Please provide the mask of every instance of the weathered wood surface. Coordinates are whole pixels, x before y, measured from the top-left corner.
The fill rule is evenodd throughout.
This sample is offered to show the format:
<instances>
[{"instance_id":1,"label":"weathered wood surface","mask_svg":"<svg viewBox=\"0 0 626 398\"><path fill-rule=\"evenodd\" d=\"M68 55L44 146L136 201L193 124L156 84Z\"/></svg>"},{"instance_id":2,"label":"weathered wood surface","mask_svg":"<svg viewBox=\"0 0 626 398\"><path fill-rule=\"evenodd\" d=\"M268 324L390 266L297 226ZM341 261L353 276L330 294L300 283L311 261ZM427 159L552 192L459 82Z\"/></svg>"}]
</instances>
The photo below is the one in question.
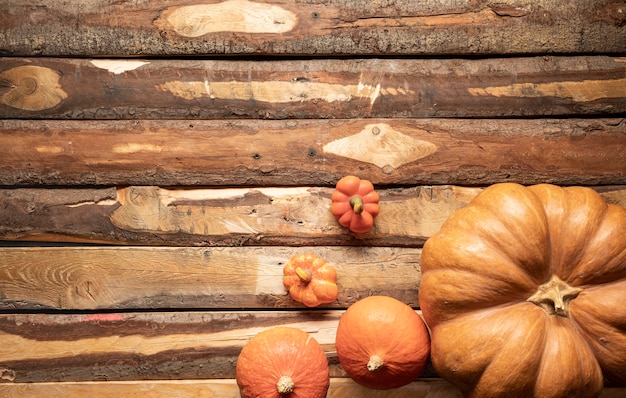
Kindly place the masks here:
<instances>
[{"instance_id":1,"label":"weathered wood surface","mask_svg":"<svg viewBox=\"0 0 626 398\"><path fill-rule=\"evenodd\" d=\"M218 247L214 248L130 247L56 247L30 248L8 247L0 248L0 311L114 309L121 310L196 309L209 308L218 309L307 308L291 299L282 283L283 267L296 254L311 252L324 259L337 270L339 295L336 301L321 307L328 308L345 308L359 299L371 295L384 295L394 297L417 308L418 287L421 277L419 263L421 249L408 248L368 247L316 247Z\"/></svg>"},{"instance_id":2,"label":"weathered wood surface","mask_svg":"<svg viewBox=\"0 0 626 398\"><path fill-rule=\"evenodd\" d=\"M48 398L82 398L86 396L94 398L144 397L149 398L163 397L174 398L240 398L239 391L235 380L230 379L222 380L197 380L161 381L103 382L30 383L0 384L0 392L4 398L40 397L44 395ZM347 378L331 378L328 398L461 398L462 394L457 388L440 379L422 379L402 387L390 390L375 390L364 388ZM605 388L599 398L623 398L625 389Z\"/></svg>"},{"instance_id":3,"label":"weathered wood surface","mask_svg":"<svg viewBox=\"0 0 626 398\"><path fill-rule=\"evenodd\" d=\"M447 186L432 186L379 190L381 198L381 212L372 231L362 235L357 235L340 226L330 211L332 188L312 187L272 188L229 188L202 189L167 188L152 186L133 186L116 188L41 189L37 188L9 189L0 190L0 240L28 240L183 246L211 246L276 245L299 246L332 244L347 245L402 246L419 247L441 224L452 212L463 206L479 192L479 188ZM621 198L626 191L621 189L617 194Z\"/></svg>"},{"instance_id":4,"label":"weathered wood surface","mask_svg":"<svg viewBox=\"0 0 626 398\"><path fill-rule=\"evenodd\" d=\"M239 390L234 379L215 380L204 380L154 381L112 382L88 382L0 384L0 393L5 398L27 398L34 397L61 398L110 398L131 397L154 398L160 397L175 398L240 398ZM439 379L424 379L393 390L375 390L364 388L347 378L331 378L328 398L462 398L461 393L457 388ZM600 398L620 398L613 389L605 389Z\"/></svg>"},{"instance_id":5,"label":"weathered wood surface","mask_svg":"<svg viewBox=\"0 0 626 398\"><path fill-rule=\"evenodd\" d=\"M366 54L371 55L515 54L526 53L623 53L626 47L624 3L618 0L600 1L588 0L519 2L511 0L490 1L418 1L390 2L362 0L343 0L316 2L300 0L275 1L261 0L254 1L238 0L214 1L182 0L173 4L164 0L127 2L88 0L34 0L17 2L2 0L0 4L0 54L11 55L75 56L200 55L236 55L240 54L301 55L309 56Z\"/></svg>"},{"instance_id":6,"label":"weathered wood surface","mask_svg":"<svg viewBox=\"0 0 626 398\"><path fill-rule=\"evenodd\" d=\"M0 384L0 393L5 398L45 397L50 398L82 398L88 396L92 398L144 397L149 398L165 397L170 398L240 398L239 391L235 380L231 379L221 380L196 380L162 381L104 382L31 383ZM390 390L374 390L365 388L346 378L331 378L328 398L462 398L461 393L457 388L440 379L422 379L402 387ZM623 398L625 389L605 388L599 398Z\"/></svg>"},{"instance_id":7,"label":"weathered wood surface","mask_svg":"<svg viewBox=\"0 0 626 398\"><path fill-rule=\"evenodd\" d=\"M436 119L246 120L200 120L196 121L170 120L113 121L11 120L0 121L0 186L159 185L248 186L305 185L331 186L344 175L357 173L379 185L452 184L459 185L487 185L500 182L516 182L524 184L547 183L566 185L626 184L626 120L621 118L605 119Z\"/></svg>"},{"instance_id":8,"label":"weathered wood surface","mask_svg":"<svg viewBox=\"0 0 626 398\"><path fill-rule=\"evenodd\" d=\"M122 380L156 380L234 378L236 361L240 351L247 341L262 330L280 325L296 327L307 332L319 342L328 358L332 376L345 376L337 358L334 345L337 323L343 311L297 311L284 311L174 312L152 313L105 313L61 315L34 314L28 315L0 315L0 340L3 344L0 360L0 373L4 381L16 382Z\"/></svg>"},{"instance_id":9,"label":"weathered wood surface","mask_svg":"<svg viewBox=\"0 0 626 398\"><path fill-rule=\"evenodd\" d=\"M33 58L0 58L0 118L40 119L51 118L74 119L192 119L237 118L272 119L295 118L431 117L487 117L617 115L626 113L626 58L601 56L556 57L544 56L525 58L453 59L313 59L249 61L235 60L164 60Z\"/></svg>"},{"instance_id":10,"label":"weathered wood surface","mask_svg":"<svg viewBox=\"0 0 626 398\"><path fill-rule=\"evenodd\" d=\"M182 393L190 393L184 386L208 383L216 397L238 397L234 379L237 356L247 341L259 332L278 325L297 327L307 332L319 342L327 356L333 381L330 397L390 397L419 396L430 391L433 397L457 397L458 392L436 376L430 365L416 383L385 393L359 387L346 376L338 361L334 345L337 323L343 311L315 311L227 312L100 313L63 315L37 314L0 315L0 338L3 342L0 364L0 391L14 394L18 392L35 393L42 387L35 384L28 388L23 383L57 382L48 384L51 389L48 397L67 392L68 396L95 390L116 392L122 395L149 386L149 391L159 397L180 383ZM618 397L625 389L606 389L603 396ZM224 395L219 394L224 383L229 386ZM106 383L79 383L89 381Z\"/></svg>"},{"instance_id":11,"label":"weathered wood surface","mask_svg":"<svg viewBox=\"0 0 626 398\"><path fill-rule=\"evenodd\" d=\"M333 349L337 322L342 312L338 311L316 311L252 312L248 311L163 313L120 313L69 315L0 315L0 339L3 343L1 365L4 380L15 382L117 380L132 380L233 378L237 356L245 343L260 331L279 325L289 325L306 331L320 343L327 354L335 376L342 373Z\"/></svg>"},{"instance_id":12,"label":"weathered wood surface","mask_svg":"<svg viewBox=\"0 0 626 398\"><path fill-rule=\"evenodd\" d=\"M438 230L443 222L455 211L467 204L482 189L477 187L431 186L380 189L381 211L372 230L362 235L353 234L339 225L329 210L333 188L315 187L271 188L167 188L152 186L131 186L116 188L89 188L61 189L27 188L0 190L0 240L22 240L182 246L244 246L267 245L304 246L320 245L420 247L430 235ZM607 201L626 207L626 188L622 186L595 187Z\"/></svg>"}]
</instances>

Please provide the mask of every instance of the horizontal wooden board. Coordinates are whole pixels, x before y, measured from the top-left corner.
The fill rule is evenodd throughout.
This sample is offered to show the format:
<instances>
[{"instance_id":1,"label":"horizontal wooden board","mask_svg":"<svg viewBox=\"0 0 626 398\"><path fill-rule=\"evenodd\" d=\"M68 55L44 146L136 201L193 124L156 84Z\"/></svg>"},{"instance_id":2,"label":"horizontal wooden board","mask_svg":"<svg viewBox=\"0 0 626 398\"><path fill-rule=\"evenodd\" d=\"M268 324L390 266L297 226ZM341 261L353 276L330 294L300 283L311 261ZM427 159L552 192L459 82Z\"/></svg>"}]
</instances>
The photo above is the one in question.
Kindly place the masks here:
<instances>
[{"instance_id":1,"label":"horizontal wooden board","mask_svg":"<svg viewBox=\"0 0 626 398\"><path fill-rule=\"evenodd\" d=\"M344 175L356 174L378 185L452 184L461 185L486 185L501 182L516 182L524 184L545 183L572 185L626 184L626 120L622 118L604 119L396 119L309 120L162 120L118 121L0 120L0 184L5 186L152 185L257 186L331 186Z\"/></svg>"},{"instance_id":2,"label":"horizontal wooden board","mask_svg":"<svg viewBox=\"0 0 626 398\"><path fill-rule=\"evenodd\" d=\"M265 0L246 1L242 0L209 1L185 0L172 3L164 0L131 2L103 2L95 0L31 0L27 2L14 2L3 0L0 9L0 52L7 55L121 56L154 55L164 56L175 55L339 55L362 54L375 55L508 54L531 53L624 53L625 43L623 2L583 0L559 1L541 0L530 2L503 0L496 2L472 1L420 1L388 2L361 0L322 2L298 0L275 1Z\"/></svg>"},{"instance_id":3,"label":"horizontal wooden board","mask_svg":"<svg viewBox=\"0 0 626 398\"><path fill-rule=\"evenodd\" d=\"M0 118L39 119L213 119L226 118L279 119L290 118L487 117L615 115L626 113L626 57L584 56L565 57L544 56L524 58L451 59L312 59L247 61L242 60L92 59L51 58L0 58Z\"/></svg>"},{"instance_id":4,"label":"horizontal wooden board","mask_svg":"<svg viewBox=\"0 0 626 398\"><path fill-rule=\"evenodd\" d=\"M28 248L8 247L0 248L0 311L113 309L120 310L162 309L307 308L292 300L282 283L283 267L294 255L310 252L324 259L337 270L339 293L337 300L321 307L344 308L361 298L374 294L394 297L412 306L417 306L418 287L421 278L419 262L421 250L408 248L344 247L217 247L213 248L129 247L56 247Z\"/></svg>"},{"instance_id":5,"label":"horizontal wooden board","mask_svg":"<svg viewBox=\"0 0 626 398\"><path fill-rule=\"evenodd\" d=\"M187 313L101 313L60 315L40 314L0 315L0 337L3 342L3 355L0 359L0 391L4 398L20 392L27 394L40 392L44 382L51 388L46 397L54 397L65 392L69 397L90 392L105 394L104 390L121 395L132 392L154 393L140 396L168 396L166 392L180 385L179 394L190 394L203 384L219 398L238 394L234 382L236 361L242 347L259 332L280 325L295 327L305 331L319 342L327 356L333 383L329 397L405 397L428 393L427 397L456 397L453 389L437 376L433 368L429 365L424 374L413 383L400 389L387 392L377 392L357 386L346 375L338 361L334 345L337 323L343 311L329 311L191 312ZM619 397L625 389L605 389L604 397Z\"/></svg>"},{"instance_id":6,"label":"horizontal wooden board","mask_svg":"<svg viewBox=\"0 0 626 398\"><path fill-rule=\"evenodd\" d=\"M4 398L40 397L44 395L48 398L82 398L86 396L93 398L112 398L140 396L146 398L240 398L236 380L230 379L218 380L147 381L110 382L21 383L0 384L0 392ZM328 398L461 398L462 395L458 389L445 381L440 379L423 379L392 390L374 390L363 387L346 378L331 378ZM626 389L610 388L605 388L598 398L622 398L626 393Z\"/></svg>"},{"instance_id":7,"label":"horizontal wooden board","mask_svg":"<svg viewBox=\"0 0 626 398\"><path fill-rule=\"evenodd\" d=\"M40 397L44 396L48 398L83 398L87 396L94 398L114 398L127 397L160 398L240 398L239 390L234 379L218 380L143 381L116 382L112 381L104 382L27 383L0 384L0 393L5 398L17 398ZM457 388L440 379L424 379L393 390L374 390L363 387L346 378L331 378L327 398L462 398L461 393ZM612 389L605 389L600 398L619 398Z\"/></svg>"},{"instance_id":8,"label":"horizontal wooden board","mask_svg":"<svg viewBox=\"0 0 626 398\"><path fill-rule=\"evenodd\" d=\"M259 332L278 325L295 327L307 332L319 342L328 357L332 377L346 377L339 363L334 346L337 323L343 311L300 311L283 311L176 312L149 313L103 313L62 315L36 314L0 315L0 339L3 343L3 354L0 358L0 372L3 380L17 383L26 382L153 380L212 379L234 378L236 361L242 347Z\"/></svg>"},{"instance_id":9,"label":"horizontal wooden board","mask_svg":"<svg viewBox=\"0 0 626 398\"><path fill-rule=\"evenodd\" d=\"M328 245L361 246L395 246L420 247L453 212L465 206L482 188L450 186L422 186L380 189L381 210L373 229L365 234L354 234L340 226L330 211L332 188L317 187L263 188L170 188L151 186L131 186L115 188L72 188L64 189L30 188L0 189L0 241L19 240L179 246L245 246L268 245L301 246ZM607 201L626 207L626 188L622 186L595 187Z\"/></svg>"}]
</instances>

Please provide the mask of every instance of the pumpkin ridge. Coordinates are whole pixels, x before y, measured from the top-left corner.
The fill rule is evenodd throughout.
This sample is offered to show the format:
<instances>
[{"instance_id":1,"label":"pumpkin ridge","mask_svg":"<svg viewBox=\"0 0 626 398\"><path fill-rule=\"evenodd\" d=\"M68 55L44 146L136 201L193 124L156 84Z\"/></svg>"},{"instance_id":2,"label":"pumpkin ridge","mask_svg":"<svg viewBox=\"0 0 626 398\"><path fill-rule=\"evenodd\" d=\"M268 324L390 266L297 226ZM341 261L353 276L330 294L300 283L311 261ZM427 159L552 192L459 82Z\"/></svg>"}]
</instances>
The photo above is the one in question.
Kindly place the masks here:
<instances>
[{"instance_id":1,"label":"pumpkin ridge","mask_svg":"<svg viewBox=\"0 0 626 398\"><path fill-rule=\"evenodd\" d=\"M590 347L583 336L579 334L571 320L560 317L547 317L544 349L542 353L536 379L535 393L537 397L554 396L554 391L548 391L560 388L555 382L567 385L568 391L567 396L588 397L598 397L603 387L602 370ZM558 363L569 372L561 372L558 378L551 377L555 371L559 371L558 366L549 366L554 363ZM573 349L577 353L574 357L553 359L557 353L564 355L570 354ZM565 344L565 349L561 348L564 338L570 338L573 344ZM581 367L585 363L591 366L587 369ZM554 323L561 324L561 328L555 327ZM547 377L548 381L543 384L543 377ZM569 379L568 383L563 383L563 379ZM560 348L555 350L555 346ZM592 373L591 377L588 373Z\"/></svg>"},{"instance_id":2,"label":"pumpkin ridge","mask_svg":"<svg viewBox=\"0 0 626 398\"><path fill-rule=\"evenodd\" d=\"M550 249L551 245L550 236L548 230L547 220L544 219L543 227L545 233L534 241L540 245L543 240L543 247L541 251L543 258L532 257L526 261L521 261L522 259L515 256L510 247L506 246L505 242L501 239L492 239L493 231L488 231L481 228L480 231L481 240L491 248L502 255L502 257L508 259L509 264L533 279L534 283L539 283L545 275L536 275L535 273L539 271L546 273L546 264L550 270ZM510 225L499 217L494 210L484 205L482 206L476 206L476 210L482 213L487 212L493 216L491 222L497 222L502 226L501 230L505 233L509 234L512 240L519 240L520 236L525 237L523 231L519 231L519 227ZM535 263L533 268L528 262ZM492 228L493 224L490 223L489 227ZM476 229L473 224L472 229Z\"/></svg>"},{"instance_id":3,"label":"pumpkin ridge","mask_svg":"<svg viewBox=\"0 0 626 398\"><path fill-rule=\"evenodd\" d=\"M527 187L516 184L503 183L486 188L464 207L456 211L424 245L422 252L422 276L418 294L423 316L431 330L432 346L431 360L439 375L462 388L467 397L596 397L601 393L605 379L610 387L626 385L626 295L626 210L607 203L591 188L574 187L570 189L546 184ZM540 287L556 278L562 282L553 287L557 294L553 297L533 297ZM517 278L510 261L528 274L525 278ZM519 294L526 295L520 303Z\"/></svg>"}]
</instances>

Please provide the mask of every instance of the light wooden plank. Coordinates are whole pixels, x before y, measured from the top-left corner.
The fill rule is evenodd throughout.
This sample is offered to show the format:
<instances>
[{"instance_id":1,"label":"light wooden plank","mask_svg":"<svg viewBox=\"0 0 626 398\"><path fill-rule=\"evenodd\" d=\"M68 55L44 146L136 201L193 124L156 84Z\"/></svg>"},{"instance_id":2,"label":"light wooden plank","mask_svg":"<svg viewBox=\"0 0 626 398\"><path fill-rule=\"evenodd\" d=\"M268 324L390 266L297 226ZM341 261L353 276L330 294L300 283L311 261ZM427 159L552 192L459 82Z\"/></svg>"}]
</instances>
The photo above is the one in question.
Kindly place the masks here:
<instances>
[{"instance_id":1,"label":"light wooden plank","mask_svg":"<svg viewBox=\"0 0 626 398\"><path fill-rule=\"evenodd\" d=\"M623 57L595 56L549 56L551 57L466 59L406 58L252 60L189 60L181 59L111 60L64 58L0 58L0 78L3 88L0 94L0 118L37 119L220 119L246 118L250 119L432 117L465 117L598 116L622 115L626 110L626 63Z\"/></svg>"},{"instance_id":2,"label":"light wooden plank","mask_svg":"<svg viewBox=\"0 0 626 398\"><path fill-rule=\"evenodd\" d=\"M360 298L374 294L391 296L416 307L420 278L420 249L377 247L316 247L240 247L190 248L108 247L0 248L0 310L16 311L50 309L66 310L107 309L128 309L255 308L305 308L292 300L282 284L283 266L296 254L311 252L324 259L337 270L339 295L336 301L323 307L344 308Z\"/></svg>"},{"instance_id":3,"label":"light wooden plank","mask_svg":"<svg viewBox=\"0 0 626 398\"><path fill-rule=\"evenodd\" d=\"M30 383L0 384L0 394L6 398L25 398L45 396L49 398L82 398L86 396L94 398L116 398L120 397L165 398L240 398L239 391L235 380L231 379L223 380L151 381L110 382L50 383ZM424 379L393 390L374 390L362 387L349 379L343 378L332 378L327 398L461 398L461 393L454 387L441 379ZM600 398L613 398L617 396L603 394Z\"/></svg>"},{"instance_id":4,"label":"light wooden plank","mask_svg":"<svg viewBox=\"0 0 626 398\"><path fill-rule=\"evenodd\" d=\"M349 120L200 120L196 121L168 120L161 121L7 120L0 122L0 185L11 186L40 185L68 186L91 185L204 185L212 186L261 185L328 185L347 174L357 173L377 185L439 184L486 185L500 182L547 183L566 185L595 185L626 184L626 121L622 119L464 119L359 119Z\"/></svg>"},{"instance_id":5,"label":"light wooden plank","mask_svg":"<svg viewBox=\"0 0 626 398\"><path fill-rule=\"evenodd\" d=\"M618 2L601 2L590 0L557 1L543 0L526 3L510 0L501 0L495 3L463 1L378 2L341 0L325 3L296 0L277 1L258 0L252 1L234 0L206 2L184 0L173 3L164 0L125 3L90 0L33 0L22 2L2 0L0 10L0 48L5 55L21 55L106 56L117 54L126 56L149 55L237 55L244 54L298 55L397 54L420 55L462 54L471 55L537 53L623 53L626 43L623 33L624 14ZM506 32L506 40L502 40L502 32Z\"/></svg>"},{"instance_id":6,"label":"light wooden plank","mask_svg":"<svg viewBox=\"0 0 626 398\"><path fill-rule=\"evenodd\" d=\"M428 237L435 233L449 216L465 205L483 189L476 187L444 186L418 186L407 188L379 189L381 210L372 230L365 234L354 234L340 226L330 211L332 188L312 187L202 188L170 188L151 186L132 186L115 188L42 189L38 188L0 189L0 240L18 240L182 246L246 246L269 245L298 246L326 245L420 247ZM626 189L622 186L605 186L596 188L608 202L626 207Z\"/></svg>"}]
</instances>

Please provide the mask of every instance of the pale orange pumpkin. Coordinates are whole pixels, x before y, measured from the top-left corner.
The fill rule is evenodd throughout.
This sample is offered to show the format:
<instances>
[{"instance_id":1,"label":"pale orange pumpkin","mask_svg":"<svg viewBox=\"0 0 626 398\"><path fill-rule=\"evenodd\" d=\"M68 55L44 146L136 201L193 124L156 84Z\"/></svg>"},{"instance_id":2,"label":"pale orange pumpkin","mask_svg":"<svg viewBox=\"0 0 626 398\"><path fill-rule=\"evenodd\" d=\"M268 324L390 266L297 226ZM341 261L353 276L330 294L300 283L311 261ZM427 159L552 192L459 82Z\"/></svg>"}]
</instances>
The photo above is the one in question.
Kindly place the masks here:
<instances>
[{"instance_id":1,"label":"pale orange pumpkin","mask_svg":"<svg viewBox=\"0 0 626 398\"><path fill-rule=\"evenodd\" d=\"M608 204L593 189L580 187L565 188L544 184L527 187L506 183L488 187L466 206L453 214L425 244L421 258L422 279L419 290L419 301L424 318L431 330L433 365L439 374L459 387L469 397L597 397L603 389L603 382L615 386L626 386L626 209Z\"/></svg>"},{"instance_id":2,"label":"pale orange pumpkin","mask_svg":"<svg viewBox=\"0 0 626 398\"><path fill-rule=\"evenodd\" d=\"M242 398L325 398L330 384L328 361L326 355L318 342L307 333L298 328L279 326L261 332L253 337L243 348L238 358L236 366L236 381L239 387Z\"/></svg>"},{"instance_id":3,"label":"pale orange pumpkin","mask_svg":"<svg viewBox=\"0 0 626 398\"><path fill-rule=\"evenodd\" d=\"M360 300L349 306L345 313L341 316L336 333L336 350L341 366L354 381L369 388L382 390L396 388L410 383L423 373L428 362L430 347L428 330L419 315L408 305L394 298L385 296L371 296Z\"/></svg>"}]
</instances>

